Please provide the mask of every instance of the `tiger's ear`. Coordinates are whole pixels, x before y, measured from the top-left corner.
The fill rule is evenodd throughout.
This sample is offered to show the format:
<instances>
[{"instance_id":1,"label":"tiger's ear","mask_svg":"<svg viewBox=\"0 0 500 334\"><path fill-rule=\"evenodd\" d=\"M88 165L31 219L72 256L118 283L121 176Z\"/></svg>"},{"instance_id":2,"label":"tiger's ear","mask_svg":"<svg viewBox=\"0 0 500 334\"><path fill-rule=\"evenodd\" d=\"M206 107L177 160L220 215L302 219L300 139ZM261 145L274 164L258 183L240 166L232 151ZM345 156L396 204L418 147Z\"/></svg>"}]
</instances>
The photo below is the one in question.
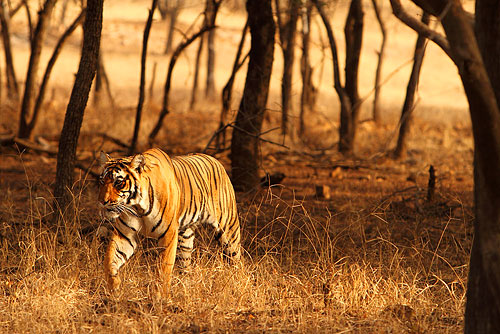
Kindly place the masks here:
<instances>
[{"instance_id":1,"label":"tiger's ear","mask_svg":"<svg viewBox=\"0 0 500 334\"><path fill-rule=\"evenodd\" d=\"M141 171L145 164L145 159L143 155L142 154L138 154L134 156L130 163L130 168L137 170L138 172Z\"/></svg>"},{"instance_id":2,"label":"tiger's ear","mask_svg":"<svg viewBox=\"0 0 500 334\"><path fill-rule=\"evenodd\" d=\"M99 159L100 167L102 167L108 162L113 159L108 155L108 154L102 151L101 150Z\"/></svg>"}]
</instances>

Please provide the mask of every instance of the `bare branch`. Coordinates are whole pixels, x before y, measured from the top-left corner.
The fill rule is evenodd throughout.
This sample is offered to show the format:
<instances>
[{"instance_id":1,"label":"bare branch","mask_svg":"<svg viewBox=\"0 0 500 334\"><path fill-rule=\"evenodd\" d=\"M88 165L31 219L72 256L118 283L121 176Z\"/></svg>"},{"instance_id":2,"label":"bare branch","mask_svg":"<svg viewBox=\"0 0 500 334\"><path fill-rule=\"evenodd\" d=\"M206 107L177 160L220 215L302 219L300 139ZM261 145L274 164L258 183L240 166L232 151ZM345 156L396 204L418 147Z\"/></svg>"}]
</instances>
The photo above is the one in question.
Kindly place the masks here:
<instances>
[{"instance_id":1,"label":"bare branch","mask_svg":"<svg viewBox=\"0 0 500 334\"><path fill-rule=\"evenodd\" d=\"M414 30L418 33L431 40L435 43L452 59L453 59L448 41L446 37L439 33L431 29L415 18L409 15L404 9L399 0L390 0L394 15L399 19L405 24Z\"/></svg>"}]
</instances>

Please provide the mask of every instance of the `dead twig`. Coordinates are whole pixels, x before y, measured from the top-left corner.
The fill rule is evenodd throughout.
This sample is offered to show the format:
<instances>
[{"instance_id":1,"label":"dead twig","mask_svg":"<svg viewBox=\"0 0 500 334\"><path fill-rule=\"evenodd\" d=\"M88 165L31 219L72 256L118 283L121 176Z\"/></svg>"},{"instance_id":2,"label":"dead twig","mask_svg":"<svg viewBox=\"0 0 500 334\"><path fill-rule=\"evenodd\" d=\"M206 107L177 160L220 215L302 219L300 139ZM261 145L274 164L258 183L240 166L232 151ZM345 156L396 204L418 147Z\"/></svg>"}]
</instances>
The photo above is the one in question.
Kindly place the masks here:
<instances>
[{"instance_id":1,"label":"dead twig","mask_svg":"<svg viewBox=\"0 0 500 334\"><path fill-rule=\"evenodd\" d=\"M216 131L212 136L203 151L204 154L209 148L210 150L210 145L215 138L222 132L226 130L229 126L240 131L248 135L256 138L263 142L264 142L278 146L288 149L290 149L289 147L283 144L277 143L270 140L264 139L260 137L265 134L275 130L280 129L280 127L273 128L258 134L253 134L235 125L234 121L233 123L229 123L223 126ZM229 148L216 148L217 152L215 153L219 153Z\"/></svg>"}]
</instances>

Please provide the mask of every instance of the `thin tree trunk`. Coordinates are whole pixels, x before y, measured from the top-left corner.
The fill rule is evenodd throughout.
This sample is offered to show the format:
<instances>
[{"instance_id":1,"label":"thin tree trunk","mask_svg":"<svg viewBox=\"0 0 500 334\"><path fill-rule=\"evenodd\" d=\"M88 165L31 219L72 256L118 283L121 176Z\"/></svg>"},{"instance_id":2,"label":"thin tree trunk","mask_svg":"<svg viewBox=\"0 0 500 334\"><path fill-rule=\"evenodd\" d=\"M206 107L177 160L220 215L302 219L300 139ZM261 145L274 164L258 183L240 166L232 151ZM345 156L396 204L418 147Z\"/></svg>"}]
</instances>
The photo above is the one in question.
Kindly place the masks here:
<instances>
[{"instance_id":1,"label":"thin tree trunk","mask_svg":"<svg viewBox=\"0 0 500 334\"><path fill-rule=\"evenodd\" d=\"M34 36L33 26L32 21L31 14L27 0L22 0L22 4L25 9L26 13L27 21L28 25L28 29L30 42L31 43ZM31 45L33 44L29 44Z\"/></svg>"},{"instance_id":2,"label":"thin tree trunk","mask_svg":"<svg viewBox=\"0 0 500 334\"><path fill-rule=\"evenodd\" d=\"M406 157L408 136L413 117L414 104L415 96L418 85L421 67L422 65L425 52L425 47L426 39L423 35L419 34L417 40L414 53L414 60L409 82L408 81L406 96L402 110L400 121L400 127L397 145L394 151L394 158L399 159L403 159ZM423 12L421 22L428 25L430 21L430 16L425 12Z\"/></svg>"},{"instance_id":3,"label":"thin tree trunk","mask_svg":"<svg viewBox=\"0 0 500 334\"><path fill-rule=\"evenodd\" d=\"M149 101L152 101L154 97L154 87L156 76L157 66L157 62L155 61L153 65L151 83L150 81L149 94Z\"/></svg>"},{"instance_id":4,"label":"thin tree trunk","mask_svg":"<svg viewBox=\"0 0 500 334\"><path fill-rule=\"evenodd\" d=\"M174 4L168 9L169 23L167 26L167 39L164 54L169 54L171 51L172 46L173 42L173 38L177 19L180 9L180 5L179 0L171 0Z\"/></svg>"},{"instance_id":5,"label":"thin tree trunk","mask_svg":"<svg viewBox=\"0 0 500 334\"><path fill-rule=\"evenodd\" d=\"M82 22L85 16L85 9L84 9L63 34L59 40L48 63L40 86L38 95L35 104L32 118L28 125L28 138L31 134L36 124L40 110L44 100L47 86L52 70L61 51L64 45L68 38L74 31Z\"/></svg>"},{"instance_id":6,"label":"thin tree trunk","mask_svg":"<svg viewBox=\"0 0 500 334\"><path fill-rule=\"evenodd\" d=\"M200 39L197 51L195 63L195 70L194 74L192 91L190 105L190 109L193 109L195 105L197 100L199 77L200 67L201 55L203 50L205 35L203 35ZM205 4L204 17L204 25L208 26L210 18L209 17L209 6L210 0L206 0Z\"/></svg>"},{"instance_id":7,"label":"thin tree trunk","mask_svg":"<svg viewBox=\"0 0 500 334\"><path fill-rule=\"evenodd\" d=\"M191 111L194 108L197 101L198 87L199 77L200 65L200 61L204 43L204 37L203 35L200 39L196 56L195 65L195 70L193 80L193 85L191 94L190 107Z\"/></svg>"},{"instance_id":8,"label":"thin tree trunk","mask_svg":"<svg viewBox=\"0 0 500 334\"><path fill-rule=\"evenodd\" d=\"M214 75L215 67L215 29L211 29L207 34L207 72L205 94L205 98L213 98L215 95L215 79ZM209 20L209 25L215 25L216 18L221 1L207 0L207 13Z\"/></svg>"},{"instance_id":9,"label":"thin tree trunk","mask_svg":"<svg viewBox=\"0 0 500 334\"><path fill-rule=\"evenodd\" d=\"M216 142L216 152L223 150L225 145L226 139L226 133L227 115L231 107L232 95L233 86L236 74L243 64L247 56L240 62L240 60L249 24L248 18L243 29L240 41L238 47L235 59L230 77L227 82L222 91L222 108L220 116L219 127L217 131Z\"/></svg>"},{"instance_id":10,"label":"thin tree trunk","mask_svg":"<svg viewBox=\"0 0 500 334\"><path fill-rule=\"evenodd\" d=\"M103 94L106 93L107 98L110 105L113 110L115 107L114 99L111 92L110 82L104 65L104 59L103 52L100 52L98 60L98 66L94 86L94 94L93 103L94 107L101 107L103 99Z\"/></svg>"},{"instance_id":11,"label":"thin tree trunk","mask_svg":"<svg viewBox=\"0 0 500 334\"><path fill-rule=\"evenodd\" d=\"M171 84L173 69L178 58L181 52L188 46L205 32L209 30L215 28L212 26L208 27L204 26L197 33L193 35L178 46L175 50L170 60L165 83L163 100L162 109L160 113L159 118L155 126L149 135L148 140L151 147L156 137L162 126L164 118L169 112L169 96Z\"/></svg>"},{"instance_id":12,"label":"thin tree trunk","mask_svg":"<svg viewBox=\"0 0 500 334\"><path fill-rule=\"evenodd\" d=\"M350 127L352 124L351 119L352 107L350 99L340 81L340 73L337 49L335 40L331 26L321 4L320 4L318 0L312 0L320 15L326 29L332 55L333 65L333 76L334 86L340 101L340 116L339 139L339 151L342 153L347 154L351 152L352 148L348 139L348 135L353 132Z\"/></svg>"},{"instance_id":13,"label":"thin tree trunk","mask_svg":"<svg viewBox=\"0 0 500 334\"><path fill-rule=\"evenodd\" d=\"M346 54L345 77L345 90L349 98L351 106L351 113L350 113L345 135L340 141L342 143L340 151L344 153L352 153L353 149L357 130L357 126L361 104L358 91L358 76L359 62L362 44L363 30L363 12L361 0L352 0L345 26Z\"/></svg>"},{"instance_id":14,"label":"thin tree trunk","mask_svg":"<svg viewBox=\"0 0 500 334\"><path fill-rule=\"evenodd\" d=\"M100 73L102 79L103 85L102 85L105 89L107 97L112 109L115 109L115 104L113 96L111 90L111 86L110 81L105 68L102 54L104 53L100 52L99 59L99 65L98 69Z\"/></svg>"},{"instance_id":15,"label":"thin tree trunk","mask_svg":"<svg viewBox=\"0 0 500 334\"><path fill-rule=\"evenodd\" d=\"M66 16L68 5L70 1L71 0L63 0L62 3L61 8L61 12L59 20L59 24L62 26L64 26Z\"/></svg>"},{"instance_id":16,"label":"thin tree trunk","mask_svg":"<svg viewBox=\"0 0 500 334\"><path fill-rule=\"evenodd\" d=\"M14 68L12 52L10 36L9 25L9 20L6 12L4 7L5 5L5 1L3 1L0 6L0 20L2 37L4 49L7 87L7 97L12 100L19 100L19 90Z\"/></svg>"},{"instance_id":17,"label":"thin tree trunk","mask_svg":"<svg viewBox=\"0 0 500 334\"><path fill-rule=\"evenodd\" d=\"M133 136L129 150L129 155L135 154L139 134L142 112L144 100L145 91L146 75L146 69L147 51L148 43L154 12L157 6L157 0L152 0L151 8L148 16L143 35L143 44L141 58L141 70L139 91L139 95L136 113L136 117Z\"/></svg>"},{"instance_id":18,"label":"thin tree trunk","mask_svg":"<svg viewBox=\"0 0 500 334\"><path fill-rule=\"evenodd\" d=\"M282 134L285 136L288 132L289 121L288 120L290 111L292 90L292 78L294 58L295 44L297 25L300 7L300 2L295 0L289 0L286 12L288 13L285 19L285 22L281 23L282 19L278 20L278 24L280 33L281 47L282 48L284 64L281 88L282 118L281 126ZM281 18L279 7L279 1L276 0L276 5L278 12L277 17Z\"/></svg>"},{"instance_id":19,"label":"thin tree trunk","mask_svg":"<svg viewBox=\"0 0 500 334\"><path fill-rule=\"evenodd\" d=\"M378 54L378 59L376 72L375 79L375 87L373 105L373 119L376 124L381 124L380 105L381 76L385 54L385 49L387 37L387 31L384 20L382 18L377 0L372 0L373 7L378 21L382 36L382 41L380 46L380 50Z\"/></svg>"},{"instance_id":20,"label":"thin tree trunk","mask_svg":"<svg viewBox=\"0 0 500 334\"><path fill-rule=\"evenodd\" d=\"M103 65L102 52L99 53L98 61L98 65L95 78L94 85L93 103L94 108L99 108L101 105L102 101L103 81L102 74L102 70L104 67Z\"/></svg>"},{"instance_id":21,"label":"thin tree trunk","mask_svg":"<svg viewBox=\"0 0 500 334\"><path fill-rule=\"evenodd\" d=\"M304 9L301 17L302 21L302 50L301 65L302 87L300 102L299 129L299 137L303 137L305 130L305 121L306 113L314 109L316 94L316 89L313 84L312 79L312 69L309 58L310 36L312 5L311 1L307 1L306 7Z\"/></svg>"},{"instance_id":22,"label":"thin tree trunk","mask_svg":"<svg viewBox=\"0 0 500 334\"><path fill-rule=\"evenodd\" d=\"M68 105L60 138L57 160L56 181L54 189L54 196L57 203L57 207L61 213L71 216L76 213L72 195L72 187L74 183L74 169L77 145L85 108L87 103L92 82L96 72L98 64L98 58L102 26L103 0L87 0L87 7L85 21L83 27L84 32L81 59Z\"/></svg>"},{"instance_id":23,"label":"thin tree trunk","mask_svg":"<svg viewBox=\"0 0 500 334\"><path fill-rule=\"evenodd\" d=\"M43 7L40 11L37 25L35 29L31 45L31 51L25 84L25 88L22 102L18 135L21 138L27 138L31 135L28 126L32 111L35 82L40 60L42 47L45 37L45 33L51 13L56 1L54 0L46 0Z\"/></svg>"},{"instance_id":24,"label":"thin tree trunk","mask_svg":"<svg viewBox=\"0 0 500 334\"><path fill-rule=\"evenodd\" d=\"M241 101L233 131L230 156L232 172L232 179L235 190L240 191L248 191L254 189L259 183L259 139L268 96L270 79L273 61L275 25L273 18L271 3L267 0L247 0L246 5L251 35L251 43L250 58L243 96Z\"/></svg>"}]
</instances>

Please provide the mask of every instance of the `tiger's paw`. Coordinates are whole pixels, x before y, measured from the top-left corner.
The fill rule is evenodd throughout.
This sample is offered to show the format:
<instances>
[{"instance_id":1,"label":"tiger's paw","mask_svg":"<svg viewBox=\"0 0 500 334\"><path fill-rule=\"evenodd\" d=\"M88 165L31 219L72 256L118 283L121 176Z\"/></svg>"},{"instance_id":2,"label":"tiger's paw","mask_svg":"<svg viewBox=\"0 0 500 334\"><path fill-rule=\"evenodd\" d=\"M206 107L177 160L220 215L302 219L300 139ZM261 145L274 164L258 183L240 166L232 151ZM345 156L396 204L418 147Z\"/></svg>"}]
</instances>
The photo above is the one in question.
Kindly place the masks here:
<instances>
[{"instance_id":1,"label":"tiger's paw","mask_svg":"<svg viewBox=\"0 0 500 334\"><path fill-rule=\"evenodd\" d=\"M121 279L117 275L113 276L108 276L108 287L111 292L116 292L118 289L121 283Z\"/></svg>"}]
</instances>

